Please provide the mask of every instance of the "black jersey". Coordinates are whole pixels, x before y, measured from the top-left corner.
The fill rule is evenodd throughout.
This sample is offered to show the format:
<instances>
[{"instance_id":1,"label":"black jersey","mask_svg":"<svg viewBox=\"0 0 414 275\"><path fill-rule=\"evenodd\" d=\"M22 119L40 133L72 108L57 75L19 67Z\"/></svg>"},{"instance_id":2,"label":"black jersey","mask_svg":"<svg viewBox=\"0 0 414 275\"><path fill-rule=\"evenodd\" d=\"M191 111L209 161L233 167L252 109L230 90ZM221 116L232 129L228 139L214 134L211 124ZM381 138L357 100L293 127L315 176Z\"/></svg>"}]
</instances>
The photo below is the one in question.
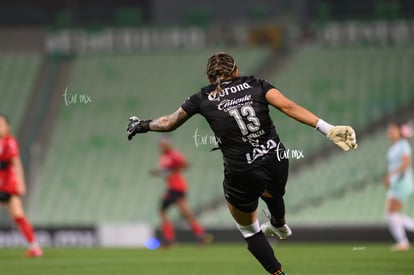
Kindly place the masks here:
<instances>
[{"instance_id":1,"label":"black jersey","mask_svg":"<svg viewBox=\"0 0 414 275\"><path fill-rule=\"evenodd\" d=\"M181 106L190 116L198 113L205 117L219 142L218 144L223 154L225 168L233 170L241 170L252 169L269 156L275 154L278 149L279 143L279 139L272 121L269 115L268 103L265 98L265 93L275 86L266 81L252 77L239 77L225 82L221 84L222 91L215 96L214 92L216 88L215 84L210 85L203 88L197 93L188 98Z\"/></svg>"}]
</instances>

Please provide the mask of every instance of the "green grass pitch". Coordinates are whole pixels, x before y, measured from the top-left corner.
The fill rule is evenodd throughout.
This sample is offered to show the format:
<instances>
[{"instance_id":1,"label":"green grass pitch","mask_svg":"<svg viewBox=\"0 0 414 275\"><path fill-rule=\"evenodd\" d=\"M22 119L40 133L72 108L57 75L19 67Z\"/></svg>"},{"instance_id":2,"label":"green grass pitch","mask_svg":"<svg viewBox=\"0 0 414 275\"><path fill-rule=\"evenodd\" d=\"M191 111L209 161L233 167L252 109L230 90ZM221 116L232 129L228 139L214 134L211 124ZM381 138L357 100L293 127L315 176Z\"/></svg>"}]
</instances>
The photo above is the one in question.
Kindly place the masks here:
<instances>
[{"instance_id":1,"label":"green grass pitch","mask_svg":"<svg viewBox=\"0 0 414 275\"><path fill-rule=\"evenodd\" d=\"M39 259L26 259L21 256L24 250L13 248L0 248L0 274L15 275L33 274L46 275L76 275L80 274L101 275L134 274L153 275L176 274L190 275L219 274L228 275L267 274L249 253L244 244L213 244L202 248L192 245L183 245L179 244L167 250L83 248L46 248L44 257ZM389 245L381 244L307 244L275 243L273 246L287 274L380 274L414 274L414 250L406 252L390 252Z\"/></svg>"}]
</instances>

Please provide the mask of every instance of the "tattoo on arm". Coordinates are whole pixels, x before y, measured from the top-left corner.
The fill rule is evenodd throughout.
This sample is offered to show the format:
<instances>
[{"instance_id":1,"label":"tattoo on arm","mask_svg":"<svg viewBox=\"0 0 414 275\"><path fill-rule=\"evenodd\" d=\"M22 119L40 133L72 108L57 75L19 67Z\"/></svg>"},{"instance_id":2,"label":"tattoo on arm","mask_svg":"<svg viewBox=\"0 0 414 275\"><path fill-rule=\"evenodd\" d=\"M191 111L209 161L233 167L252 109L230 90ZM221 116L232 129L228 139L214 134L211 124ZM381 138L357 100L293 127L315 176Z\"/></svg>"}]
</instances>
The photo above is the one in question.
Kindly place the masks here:
<instances>
[{"instance_id":1,"label":"tattoo on arm","mask_svg":"<svg viewBox=\"0 0 414 275\"><path fill-rule=\"evenodd\" d=\"M162 132L167 132L175 130L177 128L182 125L185 121L189 119L190 116L180 107L177 111L171 114L160 117L156 119L153 119L150 123L150 129L151 131Z\"/></svg>"}]
</instances>

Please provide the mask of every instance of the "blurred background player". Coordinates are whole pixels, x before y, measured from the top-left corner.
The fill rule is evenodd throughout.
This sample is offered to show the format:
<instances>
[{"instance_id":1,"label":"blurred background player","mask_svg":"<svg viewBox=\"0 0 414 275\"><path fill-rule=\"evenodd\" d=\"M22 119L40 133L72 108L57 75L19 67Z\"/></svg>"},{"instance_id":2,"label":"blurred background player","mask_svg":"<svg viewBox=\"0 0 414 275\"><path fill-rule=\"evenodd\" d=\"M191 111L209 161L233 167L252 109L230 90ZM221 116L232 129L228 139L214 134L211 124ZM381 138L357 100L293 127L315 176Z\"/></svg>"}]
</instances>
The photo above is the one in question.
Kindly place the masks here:
<instances>
[{"instance_id":1,"label":"blurred background player","mask_svg":"<svg viewBox=\"0 0 414 275\"><path fill-rule=\"evenodd\" d=\"M392 249L399 251L410 250L410 245L406 234L405 229L414 232L414 220L401 213L404 203L413 191L413 177L411 165L411 158L412 152L411 147L407 139L410 135L407 126L394 122L393 122L388 125L387 132L389 140L392 144L387 153L388 172L385 178L385 184L388 189L387 196L387 219L390 232L396 242Z\"/></svg>"},{"instance_id":2,"label":"blurred background player","mask_svg":"<svg viewBox=\"0 0 414 275\"><path fill-rule=\"evenodd\" d=\"M185 219L191 228L197 239L201 243L207 242L208 239L204 229L194 216L186 200L187 186L186 180L182 174L183 170L188 168L188 165L184 155L177 150L173 148L170 138L166 136L164 136L159 139L159 145L160 155L157 168L150 170L150 174L154 176L159 176L164 178L166 182L166 190L162 198L159 212L161 220L161 230L163 237L163 246L166 247L170 246L175 240L175 235L174 226L167 214L168 209L173 205L176 204L181 214Z\"/></svg>"},{"instance_id":3,"label":"blurred background player","mask_svg":"<svg viewBox=\"0 0 414 275\"><path fill-rule=\"evenodd\" d=\"M357 148L355 132L350 126L334 126L321 119L306 109L289 100L270 83L252 76L240 76L235 60L228 53L220 52L210 56L207 63L206 74L210 84L188 98L174 113L151 120L141 120L136 117L131 117L127 130L129 140L138 133L144 133L148 131L168 132L174 130L186 122L189 118L198 113L205 117L214 133L220 140L219 147L222 152L224 160L224 177L223 186L228 208L251 253L270 274L279 275L285 274L280 263L275 257L273 249L265 235L273 236L277 235L281 239L285 239L293 233L285 221L285 206L284 202L285 186L287 182L289 162L287 158L279 158L279 153L284 153L285 149L279 138L272 120L269 115L269 105L273 106L288 116L300 122L313 127L322 133L345 151ZM269 210L269 221L260 225L257 212L259 197L265 202Z\"/></svg>"},{"instance_id":4,"label":"blurred background player","mask_svg":"<svg viewBox=\"0 0 414 275\"><path fill-rule=\"evenodd\" d=\"M6 205L11 216L29 245L29 247L25 254L28 257L38 257L42 256L42 251L37 242L35 236L33 229L30 223L27 219L24 212L21 197L26 194L26 189L22 164L20 159L19 148L17 141L11 134L8 118L4 115L0 113L0 205Z\"/></svg>"}]
</instances>

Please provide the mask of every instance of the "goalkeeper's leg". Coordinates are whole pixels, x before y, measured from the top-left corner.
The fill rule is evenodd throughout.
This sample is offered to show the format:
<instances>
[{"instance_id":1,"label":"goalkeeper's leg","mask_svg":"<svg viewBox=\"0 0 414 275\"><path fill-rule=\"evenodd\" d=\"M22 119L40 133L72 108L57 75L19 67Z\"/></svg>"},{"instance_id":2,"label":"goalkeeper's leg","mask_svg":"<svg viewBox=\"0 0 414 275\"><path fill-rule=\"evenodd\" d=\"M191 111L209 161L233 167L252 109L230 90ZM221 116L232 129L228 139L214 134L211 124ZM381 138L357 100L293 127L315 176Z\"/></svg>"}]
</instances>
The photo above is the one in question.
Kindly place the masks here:
<instances>
[{"instance_id":1,"label":"goalkeeper's leg","mask_svg":"<svg viewBox=\"0 0 414 275\"><path fill-rule=\"evenodd\" d=\"M269 212L265 211L266 216L270 220L262 224L261 228L264 233L269 236L277 235L281 239L285 239L290 236L292 232L288 225L285 222L285 206L283 196L285 193L285 187L287 182L288 176L289 161L286 159L281 160L273 163L269 164L268 171L271 175L271 182L265 187L266 191L262 194L261 198L266 204Z\"/></svg>"},{"instance_id":2,"label":"goalkeeper's leg","mask_svg":"<svg viewBox=\"0 0 414 275\"><path fill-rule=\"evenodd\" d=\"M269 210L270 211L265 211L265 214L269 220L261 225L261 229L266 235L271 236L277 235L281 239L285 239L292 235L292 231L285 221L285 207L283 197L282 195L275 195L271 196L262 196L263 201L265 202Z\"/></svg>"},{"instance_id":3,"label":"goalkeeper's leg","mask_svg":"<svg viewBox=\"0 0 414 275\"><path fill-rule=\"evenodd\" d=\"M250 213L244 212L238 209L230 203L227 203L229 209L235 221L238 228L242 234L248 246L248 249L252 254L270 274L285 274L282 269L280 262L276 258L273 250L270 244L260 228L256 210Z\"/></svg>"},{"instance_id":4,"label":"goalkeeper's leg","mask_svg":"<svg viewBox=\"0 0 414 275\"><path fill-rule=\"evenodd\" d=\"M263 196L261 197L262 199L266 204L268 208L271 215L271 217L269 217L270 221L270 222L273 226L278 227L283 226L285 223L285 207L284 200L282 195L274 195L270 196Z\"/></svg>"}]
</instances>

